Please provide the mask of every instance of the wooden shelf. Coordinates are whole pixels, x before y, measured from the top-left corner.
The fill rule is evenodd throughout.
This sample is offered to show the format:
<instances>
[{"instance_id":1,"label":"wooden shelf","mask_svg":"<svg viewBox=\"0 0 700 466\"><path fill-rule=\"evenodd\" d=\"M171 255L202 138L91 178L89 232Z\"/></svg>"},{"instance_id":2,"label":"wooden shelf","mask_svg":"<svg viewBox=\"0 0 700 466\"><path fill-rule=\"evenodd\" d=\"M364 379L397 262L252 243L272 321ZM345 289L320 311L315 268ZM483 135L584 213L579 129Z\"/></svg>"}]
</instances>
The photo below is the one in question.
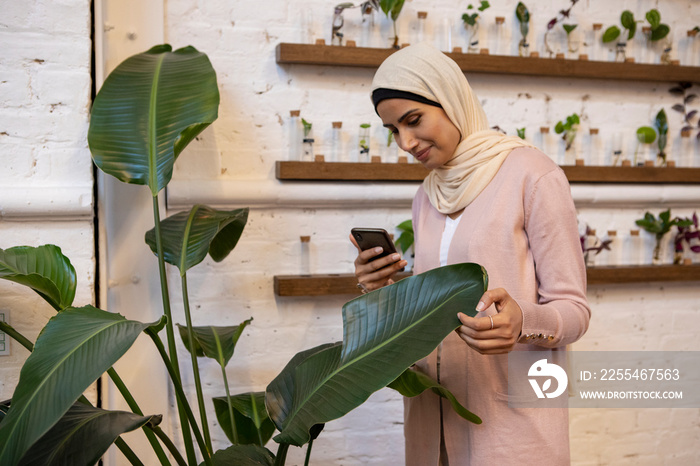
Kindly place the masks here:
<instances>
[{"instance_id":1,"label":"wooden shelf","mask_svg":"<svg viewBox=\"0 0 700 466\"><path fill-rule=\"evenodd\" d=\"M569 181L573 183L611 183L674 184L700 184L700 168L654 167L627 167L581 166L562 166Z\"/></svg>"},{"instance_id":2,"label":"wooden shelf","mask_svg":"<svg viewBox=\"0 0 700 466\"><path fill-rule=\"evenodd\" d=\"M700 265L687 265L625 266L591 267L587 269L588 285L645 283L658 282L677 282L700 281ZM274 290L276 296L310 296L333 295L357 295L361 292L356 288L357 280L353 274L319 274L315 275L282 275L274 277ZM410 273L399 274L399 279L407 277Z\"/></svg>"},{"instance_id":3,"label":"wooden shelf","mask_svg":"<svg viewBox=\"0 0 700 466\"><path fill-rule=\"evenodd\" d=\"M420 164L414 163L376 163L276 161L276 176L278 180L302 181L422 181L429 171ZM563 169L570 183L603 183L678 184L700 184L700 168L628 167L576 166L564 166Z\"/></svg>"},{"instance_id":4,"label":"wooden shelf","mask_svg":"<svg viewBox=\"0 0 700 466\"><path fill-rule=\"evenodd\" d=\"M446 53L466 72L595 79L670 82L678 82L682 81L697 82L700 76L700 67L591 61L506 56L456 53ZM276 49L276 59L278 64L296 64L376 68L396 50L390 49L284 43L279 43Z\"/></svg>"},{"instance_id":5,"label":"wooden shelf","mask_svg":"<svg viewBox=\"0 0 700 466\"><path fill-rule=\"evenodd\" d=\"M700 281L700 265L670 265L623 266L591 267L587 269L588 284L623 284L634 283L667 282Z\"/></svg>"},{"instance_id":6,"label":"wooden shelf","mask_svg":"<svg viewBox=\"0 0 700 466\"><path fill-rule=\"evenodd\" d=\"M368 163L346 162L318 162L276 161L276 177L280 180L334 181L422 181L429 171L418 163Z\"/></svg>"},{"instance_id":7,"label":"wooden shelf","mask_svg":"<svg viewBox=\"0 0 700 466\"><path fill-rule=\"evenodd\" d=\"M356 286L358 282L354 274L316 274L314 275L284 275L274 276L274 287L275 295L280 296L315 296L328 295L351 294L355 295L360 294L360 290ZM396 278L401 279L410 276L410 272L398 273Z\"/></svg>"}]
</instances>

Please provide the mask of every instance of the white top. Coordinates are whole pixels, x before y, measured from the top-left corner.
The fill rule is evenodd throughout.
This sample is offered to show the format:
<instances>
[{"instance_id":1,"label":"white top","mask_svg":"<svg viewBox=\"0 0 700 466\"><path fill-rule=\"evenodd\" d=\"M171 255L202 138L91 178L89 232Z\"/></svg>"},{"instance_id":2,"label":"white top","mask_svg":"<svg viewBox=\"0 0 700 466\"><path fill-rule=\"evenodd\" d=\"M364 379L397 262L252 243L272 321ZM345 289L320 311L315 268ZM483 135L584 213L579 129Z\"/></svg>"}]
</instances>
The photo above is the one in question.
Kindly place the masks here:
<instances>
[{"instance_id":1,"label":"white top","mask_svg":"<svg viewBox=\"0 0 700 466\"><path fill-rule=\"evenodd\" d=\"M446 220L444 229L442 235L440 249L440 266L444 266L447 265L447 260L448 252L456 230L462 217L461 213L457 218L453 219L446 215Z\"/></svg>"}]
</instances>

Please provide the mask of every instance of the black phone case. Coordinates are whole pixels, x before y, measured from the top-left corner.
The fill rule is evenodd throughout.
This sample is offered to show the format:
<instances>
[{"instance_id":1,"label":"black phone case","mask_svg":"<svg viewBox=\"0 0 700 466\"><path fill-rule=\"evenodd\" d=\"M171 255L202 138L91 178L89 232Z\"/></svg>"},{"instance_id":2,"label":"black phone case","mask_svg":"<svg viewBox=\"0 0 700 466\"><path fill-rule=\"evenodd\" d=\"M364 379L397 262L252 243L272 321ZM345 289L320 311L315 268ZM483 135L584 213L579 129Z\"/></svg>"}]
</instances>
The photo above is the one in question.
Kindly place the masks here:
<instances>
[{"instance_id":1,"label":"black phone case","mask_svg":"<svg viewBox=\"0 0 700 466\"><path fill-rule=\"evenodd\" d=\"M384 229L374 228L352 228L351 233L362 251L379 246L383 247L383 252L372 259L373 260L392 254L396 253L397 251L388 233Z\"/></svg>"}]
</instances>

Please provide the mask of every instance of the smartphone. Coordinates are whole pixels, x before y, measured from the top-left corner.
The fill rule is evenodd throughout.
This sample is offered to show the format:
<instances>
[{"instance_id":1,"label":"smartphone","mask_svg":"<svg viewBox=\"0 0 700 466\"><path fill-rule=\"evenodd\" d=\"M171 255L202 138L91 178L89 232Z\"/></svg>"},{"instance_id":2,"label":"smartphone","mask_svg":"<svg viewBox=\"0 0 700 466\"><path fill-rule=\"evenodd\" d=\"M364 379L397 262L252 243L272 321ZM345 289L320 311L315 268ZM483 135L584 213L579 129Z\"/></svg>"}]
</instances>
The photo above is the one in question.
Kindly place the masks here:
<instances>
[{"instance_id":1,"label":"smartphone","mask_svg":"<svg viewBox=\"0 0 700 466\"><path fill-rule=\"evenodd\" d=\"M396 253L398 253L391 238L386 230L379 228L353 228L350 232L362 251L379 246L384 250L380 254L372 258L371 261Z\"/></svg>"}]
</instances>

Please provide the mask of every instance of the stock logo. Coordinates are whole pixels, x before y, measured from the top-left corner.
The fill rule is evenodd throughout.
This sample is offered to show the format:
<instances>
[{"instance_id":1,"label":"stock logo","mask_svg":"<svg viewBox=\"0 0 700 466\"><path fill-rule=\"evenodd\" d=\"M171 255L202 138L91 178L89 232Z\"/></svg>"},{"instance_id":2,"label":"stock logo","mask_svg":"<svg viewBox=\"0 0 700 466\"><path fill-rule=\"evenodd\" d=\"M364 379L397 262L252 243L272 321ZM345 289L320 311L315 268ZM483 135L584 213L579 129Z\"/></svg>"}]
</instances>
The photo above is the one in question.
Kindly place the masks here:
<instances>
[{"instance_id":1,"label":"stock logo","mask_svg":"<svg viewBox=\"0 0 700 466\"><path fill-rule=\"evenodd\" d=\"M566 390L568 382L568 378L565 370L558 365L553 363L548 363L546 359L542 359L535 362L530 368L528 372L528 377L536 377L528 379L537 397L541 399L546 398L554 398L559 396ZM557 381L556 390L549 392L552 387L552 382L553 379ZM546 377L543 381L541 386L538 379Z\"/></svg>"}]
</instances>

